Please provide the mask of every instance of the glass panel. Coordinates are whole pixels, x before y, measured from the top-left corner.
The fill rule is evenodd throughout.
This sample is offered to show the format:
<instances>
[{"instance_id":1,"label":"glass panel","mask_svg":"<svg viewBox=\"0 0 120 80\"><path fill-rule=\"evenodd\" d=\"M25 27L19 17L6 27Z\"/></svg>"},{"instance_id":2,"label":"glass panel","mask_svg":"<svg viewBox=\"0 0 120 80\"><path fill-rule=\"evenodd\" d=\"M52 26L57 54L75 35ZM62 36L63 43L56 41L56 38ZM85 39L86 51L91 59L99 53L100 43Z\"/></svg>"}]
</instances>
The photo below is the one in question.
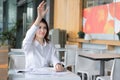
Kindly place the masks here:
<instances>
[{"instance_id":1,"label":"glass panel","mask_svg":"<svg viewBox=\"0 0 120 80\"><path fill-rule=\"evenodd\" d=\"M0 33L2 31L3 23L3 0L0 0Z\"/></svg>"},{"instance_id":2,"label":"glass panel","mask_svg":"<svg viewBox=\"0 0 120 80\"><path fill-rule=\"evenodd\" d=\"M15 24L16 20L16 14L17 16L16 8L17 10L16 0L9 0L9 9L8 16L9 14L8 20L9 18L8 23L13 23L14 22Z\"/></svg>"},{"instance_id":3,"label":"glass panel","mask_svg":"<svg viewBox=\"0 0 120 80\"><path fill-rule=\"evenodd\" d=\"M8 14L8 28L10 28L14 26L16 22L17 9L16 0L7 0L9 1L8 4L9 2L8 9L9 7Z\"/></svg>"},{"instance_id":4,"label":"glass panel","mask_svg":"<svg viewBox=\"0 0 120 80\"><path fill-rule=\"evenodd\" d=\"M31 2L27 4L27 27L31 26L31 24L33 21L33 3Z\"/></svg>"},{"instance_id":5,"label":"glass panel","mask_svg":"<svg viewBox=\"0 0 120 80\"><path fill-rule=\"evenodd\" d=\"M113 0L83 0L84 6L83 5L84 8L96 6L106 4L113 2Z\"/></svg>"}]
</instances>

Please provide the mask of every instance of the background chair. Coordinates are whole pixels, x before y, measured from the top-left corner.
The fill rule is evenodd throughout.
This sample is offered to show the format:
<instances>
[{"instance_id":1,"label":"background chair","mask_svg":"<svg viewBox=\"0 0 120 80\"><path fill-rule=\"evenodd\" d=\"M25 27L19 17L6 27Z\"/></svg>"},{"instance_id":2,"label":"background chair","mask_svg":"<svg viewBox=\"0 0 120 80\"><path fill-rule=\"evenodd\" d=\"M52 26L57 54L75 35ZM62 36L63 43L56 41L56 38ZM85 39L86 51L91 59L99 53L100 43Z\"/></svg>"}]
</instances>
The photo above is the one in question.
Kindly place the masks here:
<instances>
[{"instance_id":1,"label":"background chair","mask_svg":"<svg viewBox=\"0 0 120 80\"><path fill-rule=\"evenodd\" d=\"M114 59L113 66L112 65L111 75L109 76L103 76L97 77L97 79L95 80L119 80L120 78L120 59Z\"/></svg>"},{"instance_id":2,"label":"background chair","mask_svg":"<svg viewBox=\"0 0 120 80\"><path fill-rule=\"evenodd\" d=\"M56 53L59 60L61 60L60 50L59 52L57 49ZM55 44L55 48L58 49L62 48L61 47L60 44Z\"/></svg>"},{"instance_id":3,"label":"background chair","mask_svg":"<svg viewBox=\"0 0 120 80\"><path fill-rule=\"evenodd\" d=\"M9 69L25 69L25 55L10 55L10 62Z\"/></svg>"},{"instance_id":4,"label":"background chair","mask_svg":"<svg viewBox=\"0 0 120 80\"><path fill-rule=\"evenodd\" d=\"M113 62L115 60L108 60L110 61L105 61L105 74L106 76L110 76L111 68L112 70ZM107 50L103 51L103 53L107 53L112 54L117 53L117 51L113 50Z\"/></svg>"},{"instance_id":5,"label":"background chair","mask_svg":"<svg viewBox=\"0 0 120 80\"><path fill-rule=\"evenodd\" d=\"M9 52L9 69L25 69L25 58L24 51L21 49L11 49L11 52Z\"/></svg>"},{"instance_id":6,"label":"background chair","mask_svg":"<svg viewBox=\"0 0 120 80\"><path fill-rule=\"evenodd\" d=\"M77 51L78 45L65 45L66 50L65 54L64 58L65 56L64 63L65 67L71 67L73 73L74 71L75 73L75 60Z\"/></svg>"},{"instance_id":7,"label":"background chair","mask_svg":"<svg viewBox=\"0 0 120 80\"><path fill-rule=\"evenodd\" d=\"M79 75L80 76L82 80L94 80L96 77L97 76L99 75L99 71L100 67L99 69L100 64L99 66L99 61L95 61L90 59L84 58L79 56L79 54L88 54L97 53L95 54L99 53L99 50L84 49L78 49L80 50L77 50L76 60L75 67L75 73Z\"/></svg>"}]
</instances>

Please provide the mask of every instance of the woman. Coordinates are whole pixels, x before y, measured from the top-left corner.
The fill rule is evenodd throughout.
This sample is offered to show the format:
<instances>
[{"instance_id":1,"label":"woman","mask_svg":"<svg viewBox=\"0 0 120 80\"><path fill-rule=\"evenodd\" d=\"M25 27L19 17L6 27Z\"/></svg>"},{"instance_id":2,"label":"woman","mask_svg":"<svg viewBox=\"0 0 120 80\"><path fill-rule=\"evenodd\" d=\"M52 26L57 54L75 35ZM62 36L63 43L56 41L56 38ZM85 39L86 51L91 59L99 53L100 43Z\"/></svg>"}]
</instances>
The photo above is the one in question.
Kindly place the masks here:
<instances>
[{"instance_id":1,"label":"woman","mask_svg":"<svg viewBox=\"0 0 120 80\"><path fill-rule=\"evenodd\" d=\"M39 5L37 9L37 17L34 23L31 27L27 32L25 39L23 40L23 44L22 44L26 57L26 69L29 70L37 68L46 67L48 67L50 63L53 63L53 65L56 71L63 71L64 69L60 63L60 61L56 58L55 49L55 48L51 42L50 44L50 42L47 37L48 37L49 30L48 29L48 25L46 21L45 20L44 18L43 20L44 15L47 13L48 9L44 10L44 7L46 3L43 0Z\"/></svg>"}]
</instances>

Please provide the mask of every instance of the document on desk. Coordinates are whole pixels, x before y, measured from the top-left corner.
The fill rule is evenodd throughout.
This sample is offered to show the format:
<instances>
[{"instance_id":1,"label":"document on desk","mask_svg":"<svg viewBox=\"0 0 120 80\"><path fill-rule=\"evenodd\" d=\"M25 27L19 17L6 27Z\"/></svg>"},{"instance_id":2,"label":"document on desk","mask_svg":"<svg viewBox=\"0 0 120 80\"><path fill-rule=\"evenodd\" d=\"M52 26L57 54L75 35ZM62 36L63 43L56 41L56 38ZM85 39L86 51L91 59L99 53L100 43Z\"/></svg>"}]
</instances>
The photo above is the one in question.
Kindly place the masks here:
<instances>
[{"instance_id":1,"label":"document on desk","mask_svg":"<svg viewBox=\"0 0 120 80\"><path fill-rule=\"evenodd\" d=\"M57 72L52 68L41 68L37 69L34 69L31 71L27 73L39 75L53 75L58 74L59 75L68 73L66 71L62 72Z\"/></svg>"}]
</instances>

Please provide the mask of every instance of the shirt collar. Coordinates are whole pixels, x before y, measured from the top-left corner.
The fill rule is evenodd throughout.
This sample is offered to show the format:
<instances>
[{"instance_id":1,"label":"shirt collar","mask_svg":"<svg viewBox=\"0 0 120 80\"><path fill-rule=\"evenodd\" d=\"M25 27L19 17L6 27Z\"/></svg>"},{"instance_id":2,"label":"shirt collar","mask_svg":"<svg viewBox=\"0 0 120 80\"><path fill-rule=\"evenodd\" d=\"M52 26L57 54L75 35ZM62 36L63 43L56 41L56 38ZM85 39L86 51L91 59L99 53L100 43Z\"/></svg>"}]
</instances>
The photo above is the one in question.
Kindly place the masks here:
<instances>
[{"instance_id":1,"label":"shirt collar","mask_svg":"<svg viewBox=\"0 0 120 80\"><path fill-rule=\"evenodd\" d=\"M44 44L42 46L36 39L34 42L35 46L40 46L38 45L45 47L47 44L46 40L44 38Z\"/></svg>"}]
</instances>

